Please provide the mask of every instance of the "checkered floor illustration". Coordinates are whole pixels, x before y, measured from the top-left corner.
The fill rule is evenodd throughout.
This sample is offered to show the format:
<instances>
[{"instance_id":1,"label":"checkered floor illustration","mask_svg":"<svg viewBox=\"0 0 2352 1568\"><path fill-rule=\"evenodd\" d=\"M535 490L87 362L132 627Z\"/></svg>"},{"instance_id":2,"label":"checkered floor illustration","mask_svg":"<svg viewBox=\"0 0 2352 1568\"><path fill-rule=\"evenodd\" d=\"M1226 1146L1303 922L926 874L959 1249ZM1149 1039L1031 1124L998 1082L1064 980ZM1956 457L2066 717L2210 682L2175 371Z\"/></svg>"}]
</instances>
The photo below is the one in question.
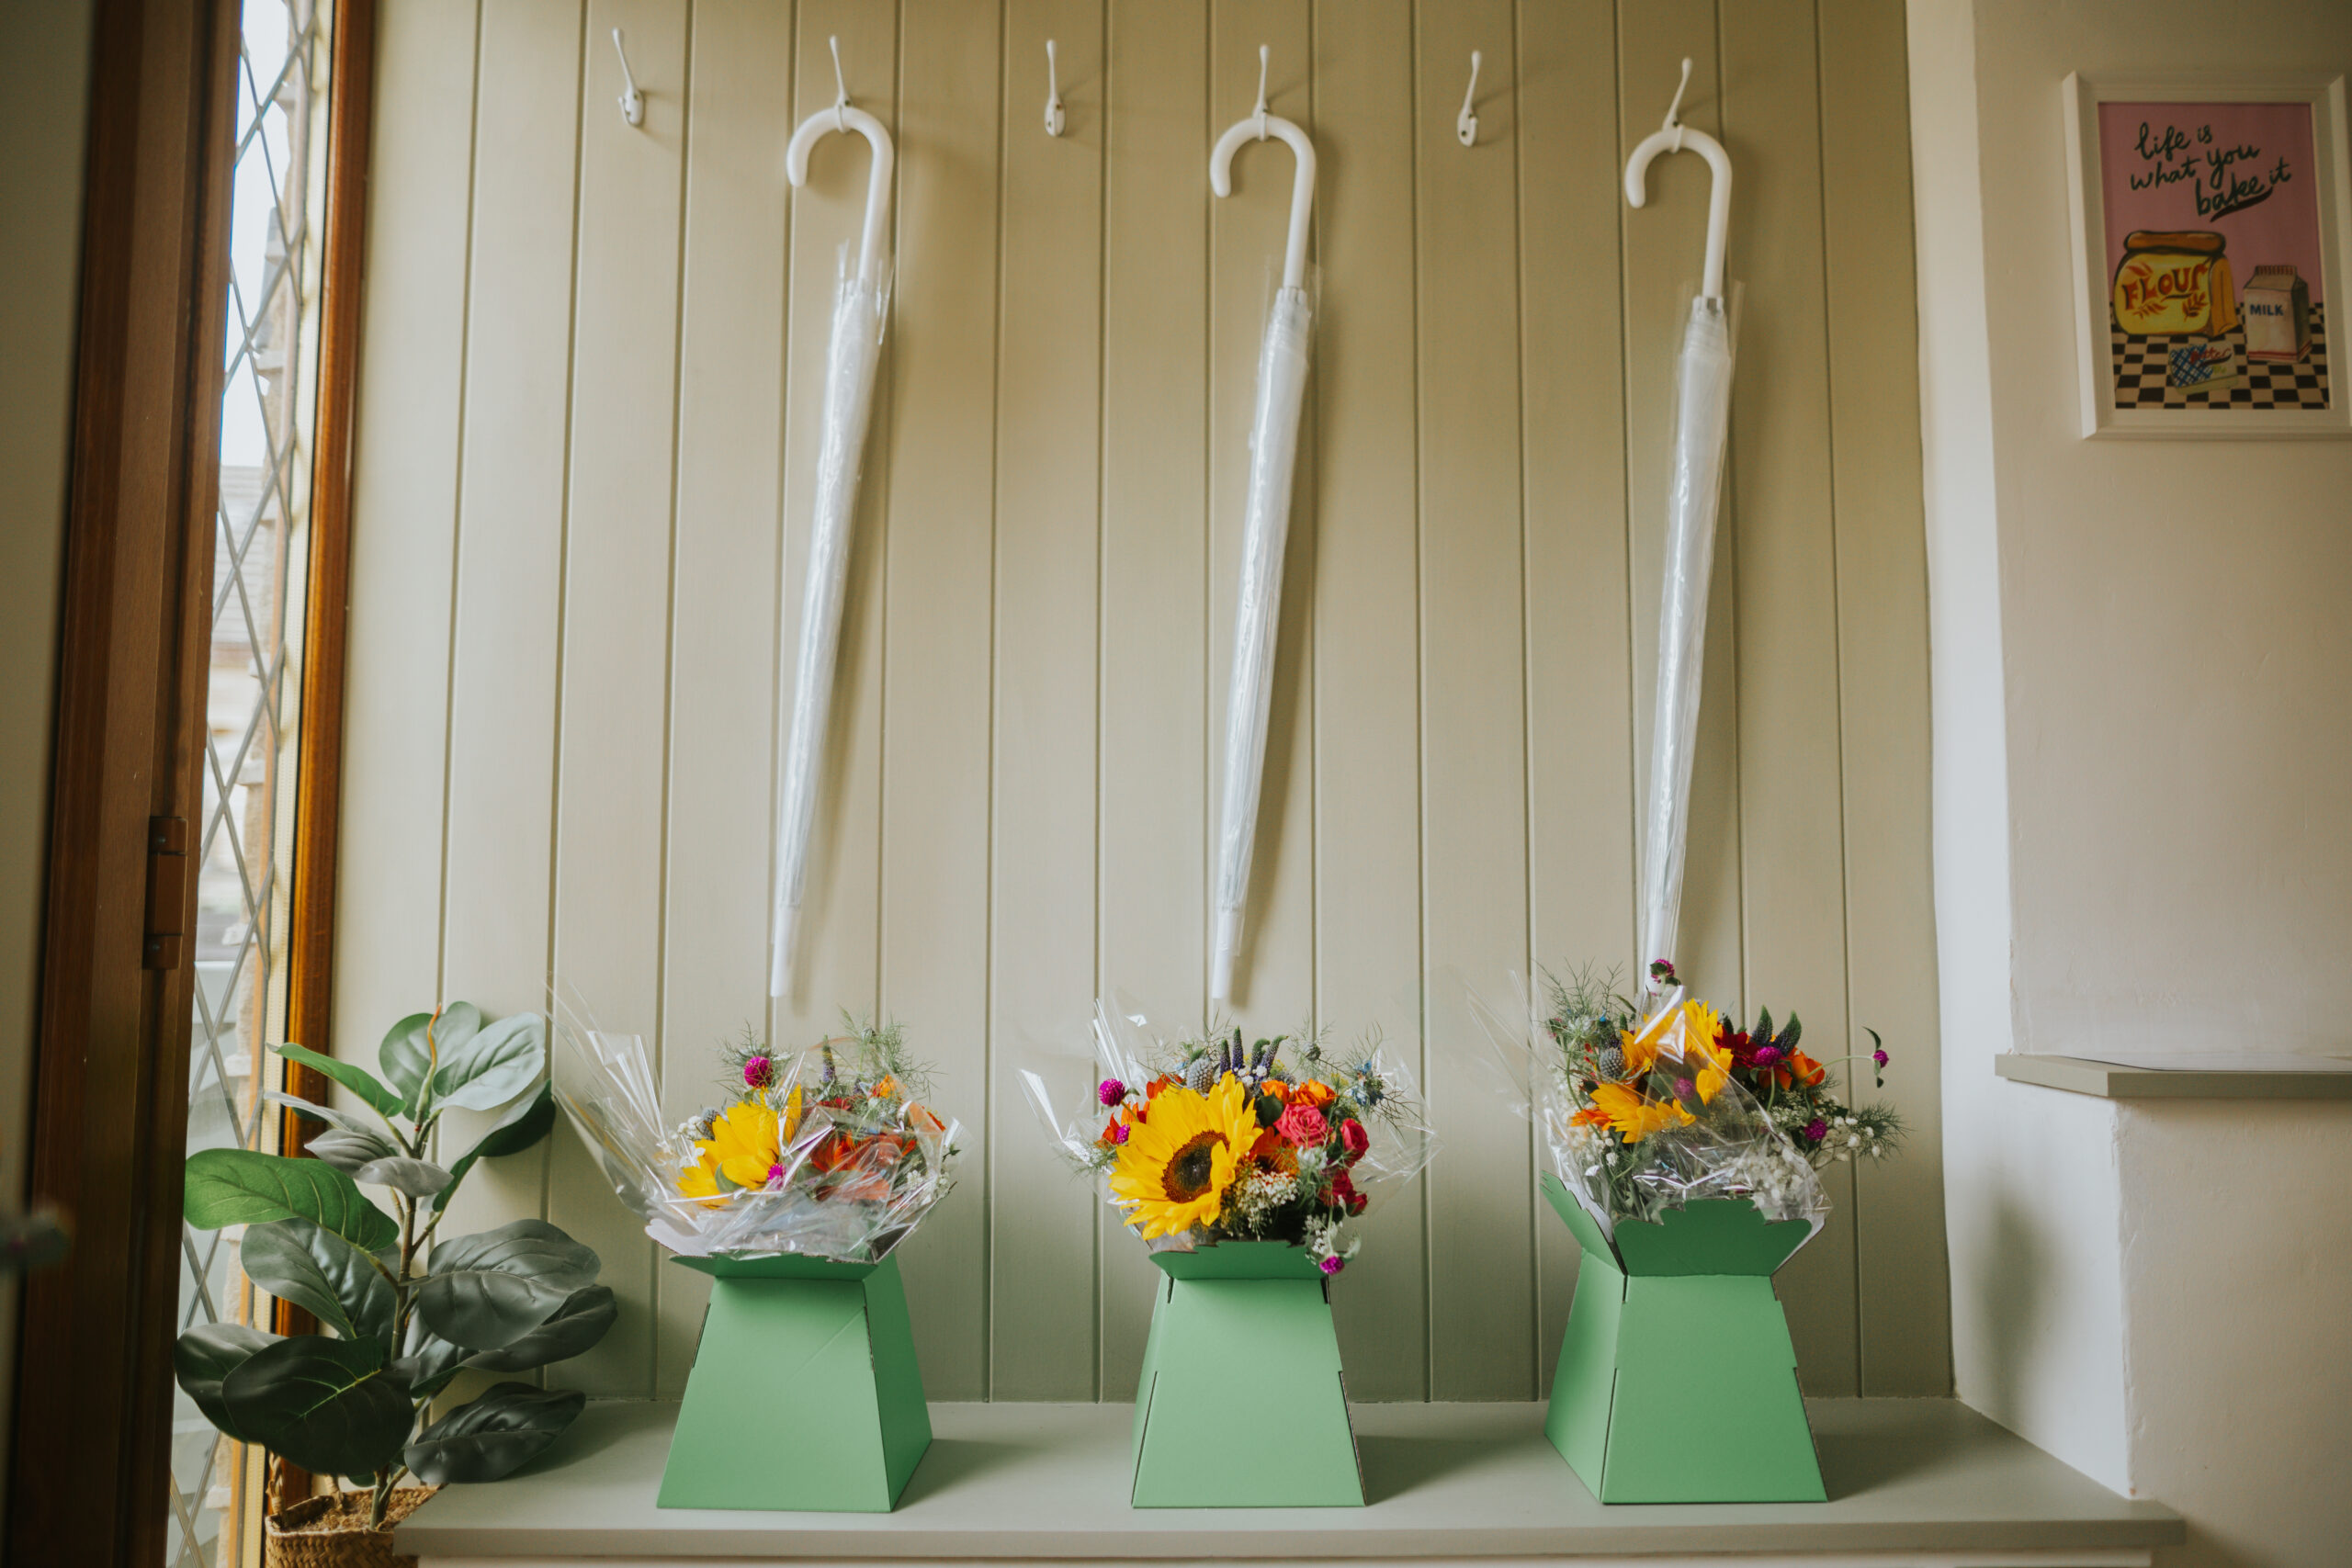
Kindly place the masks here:
<instances>
[{"instance_id":1,"label":"checkered floor illustration","mask_svg":"<svg viewBox=\"0 0 2352 1568\"><path fill-rule=\"evenodd\" d=\"M2243 330L2227 333L2243 370L2235 384L2218 395L2168 385L2168 367L2171 351L2188 340L2110 331L2111 360L2115 372L2117 409L2175 408L2298 408L2324 410L2331 406L2324 306L2312 307L2312 348L2306 359L2290 365L2246 360Z\"/></svg>"}]
</instances>

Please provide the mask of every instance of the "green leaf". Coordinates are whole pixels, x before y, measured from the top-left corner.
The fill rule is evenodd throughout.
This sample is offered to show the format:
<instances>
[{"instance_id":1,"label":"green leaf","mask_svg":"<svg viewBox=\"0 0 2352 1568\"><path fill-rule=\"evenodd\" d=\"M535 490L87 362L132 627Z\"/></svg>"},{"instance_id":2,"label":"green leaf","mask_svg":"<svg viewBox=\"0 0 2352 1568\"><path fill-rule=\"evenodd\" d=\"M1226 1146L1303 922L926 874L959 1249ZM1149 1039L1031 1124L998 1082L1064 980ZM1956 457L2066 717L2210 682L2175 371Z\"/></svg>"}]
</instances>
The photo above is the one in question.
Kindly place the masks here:
<instances>
[{"instance_id":1,"label":"green leaf","mask_svg":"<svg viewBox=\"0 0 2352 1568\"><path fill-rule=\"evenodd\" d=\"M174 1368L176 1380L209 1422L234 1440L246 1443L254 1439L232 1423L221 1397L221 1383L227 1375L261 1350L277 1342L281 1337L243 1325L206 1323L181 1334L174 1348Z\"/></svg>"},{"instance_id":2,"label":"green leaf","mask_svg":"<svg viewBox=\"0 0 2352 1568\"><path fill-rule=\"evenodd\" d=\"M382 1347L371 1341L345 1341L307 1335L281 1340L254 1354L225 1376L221 1395L229 1415L247 1438L313 1473L352 1476L373 1474L396 1460L413 1425L414 1410L407 1386L386 1372Z\"/></svg>"},{"instance_id":3,"label":"green leaf","mask_svg":"<svg viewBox=\"0 0 2352 1568\"><path fill-rule=\"evenodd\" d=\"M257 1224L295 1217L311 1220L367 1252L379 1251L399 1241L399 1225L362 1196L348 1176L322 1160L290 1158L240 1149L208 1149L190 1156L187 1167L184 1213L187 1223L202 1230L240 1223Z\"/></svg>"},{"instance_id":4,"label":"green leaf","mask_svg":"<svg viewBox=\"0 0 2352 1568\"><path fill-rule=\"evenodd\" d=\"M415 1199L428 1199L447 1188L452 1179L449 1171L429 1161L395 1156L375 1159L352 1173L355 1181L390 1188Z\"/></svg>"},{"instance_id":5,"label":"green leaf","mask_svg":"<svg viewBox=\"0 0 2352 1568\"><path fill-rule=\"evenodd\" d=\"M542 1220L522 1219L491 1231L445 1243L433 1249L429 1276L418 1294L419 1312L433 1333L470 1350L493 1350L507 1347L544 1323L571 1293L593 1284L600 1265L595 1253Z\"/></svg>"},{"instance_id":6,"label":"green leaf","mask_svg":"<svg viewBox=\"0 0 2352 1568\"><path fill-rule=\"evenodd\" d=\"M304 1308L348 1339L390 1340L395 1305L393 1287L368 1256L340 1237L304 1219L288 1219L249 1228L241 1253L241 1264L250 1278L275 1297Z\"/></svg>"},{"instance_id":7,"label":"green leaf","mask_svg":"<svg viewBox=\"0 0 2352 1568\"><path fill-rule=\"evenodd\" d=\"M270 1047L287 1059L313 1068L357 1095L379 1113L387 1117L402 1113L403 1100L356 1064L342 1062L290 1042Z\"/></svg>"},{"instance_id":8,"label":"green leaf","mask_svg":"<svg viewBox=\"0 0 2352 1568\"><path fill-rule=\"evenodd\" d=\"M387 1140L373 1133L331 1130L313 1136L302 1145L306 1153L351 1176L374 1160L396 1156L400 1151Z\"/></svg>"},{"instance_id":9,"label":"green leaf","mask_svg":"<svg viewBox=\"0 0 2352 1568\"><path fill-rule=\"evenodd\" d=\"M1773 1021L1767 1007L1759 1010L1751 1032L1751 1041L1759 1046L1770 1043L1773 1038Z\"/></svg>"},{"instance_id":10,"label":"green leaf","mask_svg":"<svg viewBox=\"0 0 2352 1568\"><path fill-rule=\"evenodd\" d=\"M582 1354L601 1340L617 1315L616 1301L610 1286L595 1285L573 1292L542 1324L503 1348L468 1356L463 1364L471 1369L502 1373L525 1372Z\"/></svg>"},{"instance_id":11,"label":"green leaf","mask_svg":"<svg viewBox=\"0 0 2352 1568\"><path fill-rule=\"evenodd\" d=\"M586 1396L580 1391L544 1391L521 1382L503 1382L431 1427L405 1450L401 1458L418 1480L427 1485L487 1483L502 1479L546 1449L579 1415Z\"/></svg>"},{"instance_id":12,"label":"green leaf","mask_svg":"<svg viewBox=\"0 0 2352 1568\"><path fill-rule=\"evenodd\" d=\"M487 1111L507 1103L537 1079L547 1062L545 1022L537 1014L514 1014L476 1032L461 1046L442 1045L441 1065L433 1080L433 1092L441 1104Z\"/></svg>"},{"instance_id":13,"label":"green leaf","mask_svg":"<svg viewBox=\"0 0 2352 1568\"><path fill-rule=\"evenodd\" d=\"M341 1131L374 1137L380 1135L374 1127L353 1115L337 1108L281 1092L265 1090L261 1098L287 1109L308 1120L327 1124Z\"/></svg>"},{"instance_id":14,"label":"green leaf","mask_svg":"<svg viewBox=\"0 0 2352 1568\"><path fill-rule=\"evenodd\" d=\"M466 1363L470 1352L446 1340L426 1328L420 1314L410 1319L407 1353L389 1365L388 1371L409 1385L413 1399L427 1399L438 1393Z\"/></svg>"},{"instance_id":15,"label":"green leaf","mask_svg":"<svg viewBox=\"0 0 2352 1568\"><path fill-rule=\"evenodd\" d=\"M543 1082L536 1095L517 1100L452 1168L450 1181L435 1198L433 1207L437 1211L446 1207L458 1182L480 1158L503 1156L525 1151L537 1144L552 1127L556 1110L549 1083Z\"/></svg>"},{"instance_id":16,"label":"green leaf","mask_svg":"<svg viewBox=\"0 0 2352 1568\"><path fill-rule=\"evenodd\" d=\"M403 1097L405 1111L412 1121L423 1119L431 1101L433 1080L440 1064L461 1052L481 1028L481 1013L471 1003L460 1002L448 1004L438 1014L414 1013L394 1024L379 1046L379 1065L384 1074Z\"/></svg>"},{"instance_id":17,"label":"green leaf","mask_svg":"<svg viewBox=\"0 0 2352 1568\"><path fill-rule=\"evenodd\" d=\"M1798 1017L1792 1012L1785 1021L1780 1040L1783 1049L1793 1049L1802 1036L1803 1026Z\"/></svg>"}]
</instances>

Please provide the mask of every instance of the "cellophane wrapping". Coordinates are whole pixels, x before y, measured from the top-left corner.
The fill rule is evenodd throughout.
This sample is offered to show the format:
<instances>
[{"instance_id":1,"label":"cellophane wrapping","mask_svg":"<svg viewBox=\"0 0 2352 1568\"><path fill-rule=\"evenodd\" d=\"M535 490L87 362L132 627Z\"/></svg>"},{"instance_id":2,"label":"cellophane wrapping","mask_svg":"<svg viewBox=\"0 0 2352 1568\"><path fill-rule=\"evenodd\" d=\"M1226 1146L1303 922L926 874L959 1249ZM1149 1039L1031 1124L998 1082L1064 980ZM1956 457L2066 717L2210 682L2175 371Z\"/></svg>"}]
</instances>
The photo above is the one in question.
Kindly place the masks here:
<instances>
[{"instance_id":1,"label":"cellophane wrapping","mask_svg":"<svg viewBox=\"0 0 2352 1568\"><path fill-rule=\"evenodd\" d=\"M754 1257L792 1254L852 1263L880 1262L949 1190L961 1128L915 1098L921 1077L902 1061L895 1030L865 1030L821 1043L791 1058L771 1057L747 1043L729 1054L736 1080L724 1100L673 1125L665 1117L643 1039L559 1021L554 1094L626 1206L643 1219L648 1235L675 1254Z\"/></svg>"},{"instance_id":2,"label":"cellophane wrapping","mask_svg":"<svg viewBox=\"0 0 2352 1568\"><path fill-rule=\"evenodd\" d=\"M1493 1046L1520 1107L1542 1129L1557 1177L1608 1235L1621 1218L1649 1222L1696 1199L1746 1198L1771 1221L1804 1220L1817 1232L1829 1206L1814 1166L1772 1122L1756 1099L1732 1077L1733 1058L1722 1041L1722 1016L1706 1003L1670 987L1646 1014L1586 976L1574 986L1555 985L1539 999L1517 984L1500 1008L1473 995L1470 1009Z\"/></svg>"},{"instance_id":3,"label":"cellophane wrapping","mask_svg":"<svg viewBox=\"0 0 2352 1568\"><path fill-rule=\"evenodd\" d=\"M1105 1199L1152 1251L1197 1249L1229 1239L1281 1241L1308 1248L1327 1274L1339 1272L1358 1244L1342 1227L1424 1168L1438 1148L1405 1061L1374 1037L1341 1051L1291 1035L1250 1043L1235 1030L1175 1040L1161 1036L1134 1008L1099 999L1094 1021L1095 1088L1087 1111L1065 1122L1038 1074L1023 1071L1023 1086L1049 1136L1075 1168L1104 1180Z\"/></svg>"}]
</instances>

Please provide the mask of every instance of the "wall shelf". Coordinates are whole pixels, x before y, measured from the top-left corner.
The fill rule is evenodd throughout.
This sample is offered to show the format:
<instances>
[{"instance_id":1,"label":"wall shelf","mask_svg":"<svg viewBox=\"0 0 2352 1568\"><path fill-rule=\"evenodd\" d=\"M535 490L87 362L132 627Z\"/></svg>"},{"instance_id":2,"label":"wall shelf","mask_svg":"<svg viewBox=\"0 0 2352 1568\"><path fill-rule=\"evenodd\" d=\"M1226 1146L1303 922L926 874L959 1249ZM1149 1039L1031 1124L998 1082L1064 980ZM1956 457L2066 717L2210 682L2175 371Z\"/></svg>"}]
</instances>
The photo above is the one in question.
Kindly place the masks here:
<instances>
[{"instance_id":1,"label":"wall shelf","mask_svg":"<svg viewBox=\"0 0 2352 1568\"><path fill-rule=\"evenodd\" d=\"M2218 1056L2180 1057L2177 1066L2119 1063L2068 1055L2008 1053L1995 1057L1996 1074L2012 1081L2102 1098L2190 1100L2239 1099L2288 1100L2352 1100L2352 1059L2327 1057L2253 1058L2261 1065L2222 1066Z\"/></svg>"},{"instance_id":2,"label":"wall shelf","mask_svg":"<svg viewBox=\"0 0 2352 1568\"><path fill-rule=\"evenodd\" d=\"M1360 1509L1132 1510L1127 1503L1132 1410L1127 1404L934 1404L934 1442L893 1515L658 1511L653 1502L677 1405L652 1402L596 1402L545 1460L496 1485L448 1487L400 1527L396 1547L427 1568L489 1568L502 1561L625 1560L636 1568L729 1558L844 1561L1382 1559L1392 1562L1492 1557L1696 1559L1725 1564L1823 1560L1876 1564L2148 1564L2155 1548L2184 1540L2181 1518L2156 1502L2124 1500L1953 1400L1815 1400L1808 1405L1831 1501L1822 1504L1601 1506L1543 1438L1543 1404L1356 1404L1352 1413L1371 1504Z\"/></svg>"}]
</instances>

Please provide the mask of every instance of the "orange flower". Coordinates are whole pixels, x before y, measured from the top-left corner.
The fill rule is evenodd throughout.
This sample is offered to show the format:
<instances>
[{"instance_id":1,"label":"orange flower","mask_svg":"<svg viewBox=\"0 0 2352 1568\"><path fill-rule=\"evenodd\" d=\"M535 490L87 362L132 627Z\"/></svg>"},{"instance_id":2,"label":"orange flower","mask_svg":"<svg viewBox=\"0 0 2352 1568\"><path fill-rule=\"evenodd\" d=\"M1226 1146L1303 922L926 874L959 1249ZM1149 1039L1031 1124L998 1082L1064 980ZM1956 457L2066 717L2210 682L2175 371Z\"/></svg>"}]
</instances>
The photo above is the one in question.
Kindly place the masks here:
<instances>
[{"instance_id":1,"label":"orange flower","mask_svg":"<svg viewBox=\"0 0 2352 1568\"><path fill-rule=\"evenodd\" d=\"M916 1102L908 1101L904 1113L907 1123L935 1135L944 1134L946 1129L945 1123L931 1111Z\"/></svg>"},{"instance_id":2,"label":"orange flower","mask_svg":"<svg viewBox=\"0 0 2352 1568\"><path fill-rule=\"evenodd\" d=\"M899 1091L899 1085L894 1075L887 1075L874 1088L874 1095L880 1098L887 1098L898 1095Z\"/></svg>"},{"instance_id":3,"label":"orange flower","mask_svg":"<svg viewBox=\"0 0 2352 1568\"><path fill-rule=\"evenodd\" d=\"M1296 1087L1293 1091L1289 1104L1306 1103L1320 1111L1331 1104L1337 1098L1336 1091L1329 1085L1319 1080L1311 1080Z\"/></svg>"},{"instance_id":4,"label":"orange flower","mask_svg":"<svg viewBox=\"0 0 2352 1568\"><path fill-rule=\"evenodd\" d=\"M1610 1112L1597 1105L1591 1105L1579 1110L1572 1119L1571 1124L1594 1126L1610 1124L1611 1119Z\"/></svg>"},{"instance_id":5,"label":"orange flower","mask_svg":"<svg viewBox=\"0 0 2352 1568\"><path fill-rule=\"evenodd\" d=\"M1146 1095L1146 1102L1156 1099L1167 1089L1180 1086L1180 1080L1172 1075L1162 1074L1152 1078L1147 1087Z\"/></svg>"},{"instance_id":6,"label":"orange flower","mask_svg":"<svg viewBox=\"0 0 2352 1568\"><path fill-rule=\"evenodd\" d=\"M1270 1094L1275 1097L1281 1104L1286 1107L1293 1102L1293 1096L1296 1092L1292 1086L1282 1080L1270 1078L1260 1086L1258 1093L1261 1096Z\"/></svg>"},{"instance_id":7,"label":"orange flower","mask_svg":"<svg viewBox=\"0 0 2352 1568\"><path fill-rule=\"evenodd\" d=\"M1788 1089L1798 1081L1809 1087L1820 1086L1826 1079L1826 1067L1800 1049L1792 1049L1786 1065L1773 1068L1773 1078L1778 1088Z\"/></svg>"}]
</instances>

